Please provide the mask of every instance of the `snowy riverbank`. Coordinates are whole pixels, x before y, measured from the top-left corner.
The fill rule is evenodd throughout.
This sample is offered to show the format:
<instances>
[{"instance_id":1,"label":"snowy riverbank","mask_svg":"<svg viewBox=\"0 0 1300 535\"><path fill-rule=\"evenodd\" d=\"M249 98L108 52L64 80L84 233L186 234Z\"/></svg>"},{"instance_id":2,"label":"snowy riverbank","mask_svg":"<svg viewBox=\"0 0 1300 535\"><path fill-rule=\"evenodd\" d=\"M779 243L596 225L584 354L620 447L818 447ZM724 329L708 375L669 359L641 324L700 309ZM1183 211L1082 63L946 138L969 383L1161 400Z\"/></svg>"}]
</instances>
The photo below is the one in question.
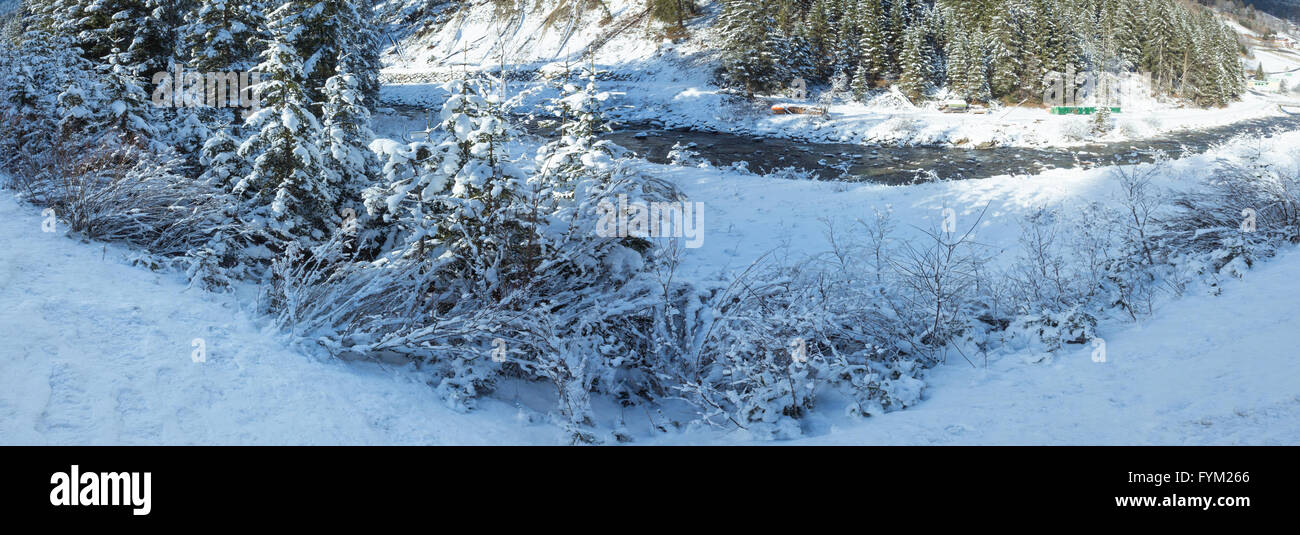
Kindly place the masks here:
<instances>
[{"instance_id":1,"label":"snowy riverbank","mask_svg":"<svg viewBox=\"0 0 1300 535\"><path fill-rule=\"evenodd\" d=\"M42 233L39 209L20 205L7 192L0 201L0 302L0 439L2 444L561 444L568 439L560 429L546 422L547 388L507 383L469 415L449 410L414 369L334 361L264 328L244 299L186 288L179 273L156 273L124 263L122 248L77 242L58 233ZM1032 347L1008 347L989 355L987 367L972 368L959 358L930 371L926 399L912 408L867 419L848 416L830 399L803 423L801 442L845 444L1290 444L1300 440L1300 373L1293 348L1300 342L1300 304L1281 297L1296 293L1300 254L1291 250L1248 273L1243 280L1224 282L1221 297L1199 293L1160 302L1153 316L1135 322L1107 320L1097 330L1108 341L1108 362L1093 363L1086 345L1048 355ZM675 182L706 209L704 247L686 250L681 275L694 280L711 279L741 270L767 251L792 259L826 250L825 221L846 225L878 208L892 207L905 241L952 209L962 223L988 205L979 240L998 249L1003 262L1015 255L1017 223L1026 212L1044 204L1066 210L1111 194L1115 185L1108 169L1051 171L1034 177L1009 177L895 187L779 179L717 169L647 166ZM621 420L636 443L746 443L754 438L742 431L668 426L668 432L651 431L651 424L682 418L670 401L658 415L625 413L609 400L596 400L594 412L606 429ZM1246 142L1171 163L1159 184L1171 188L1188 187L1219 159L1233 159L1262 146L1269 162L1295 167L1300 134L1290 132L1262 143ZM207 362L193 362L194 339L204 339Z\"/></svg>"}]
</instances>

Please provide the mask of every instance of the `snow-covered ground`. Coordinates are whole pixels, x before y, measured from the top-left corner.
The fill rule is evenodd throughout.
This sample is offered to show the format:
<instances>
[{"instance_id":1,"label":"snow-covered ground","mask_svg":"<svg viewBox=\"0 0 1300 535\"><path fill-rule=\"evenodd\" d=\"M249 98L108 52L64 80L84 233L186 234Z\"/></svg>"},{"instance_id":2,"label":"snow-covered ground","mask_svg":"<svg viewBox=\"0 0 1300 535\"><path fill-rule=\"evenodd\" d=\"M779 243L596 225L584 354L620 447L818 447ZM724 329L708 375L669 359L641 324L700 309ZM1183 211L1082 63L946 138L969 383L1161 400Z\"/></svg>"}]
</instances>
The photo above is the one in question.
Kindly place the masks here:
<instances>
[{"instance_id":1,"label":"snow-covered ground","mask_svg":"<svg viewBox=\"0 0 1300 535\"><path fill-rule=\"evenodd\" d=\"M19 204L7 194L0 198L0 353L0 444L41 444L301 444L562 444L567 436L539 413L548 407L544 385L507 385L468 415L447 409L415 369L335 361L284 340L248 309L250 300L187 289L178 274L156 273L124 263L122 250L41 232L39 210ZM1294 444L1300 441L1300 375L1295 348L1300 346L1300 302L1287 298L1300 288L1293 274L1300 268L1300 253L1292 250L1224 286L1221 297L1199 293L1160 303L1154 315L1135 323L1107 320L1098 328L1107 345L1107 363L1093 363L1089 346L1049 355L1027 348L1001 350L974 369L958 357L931 372L925 401L913 407L862 421L828 400L805 421L801 442L847 444ZM826 250L825 220L842 227L878 208L893 207L901 240L940 220L943 208L953 208L963 226L987 205L978 240L1002 251L1002 263L1015 255L1016 224L1025 212L1045 204L1067 211L1082 202L1106 199L1115 184L1108 170L1058 170L1031 177L1008 177L896 187L777 179L715 169L647 165L647 169L667 176L705 208L705 246L687 250L681 276L698 280L740 271L765 251L792 259ZM622 415L637 443L750 443L746 433L686 426L655 434L638 414ZM1173 162L1162 187L1188 187L1220 158L1234 159L1245 149L1240 144ZM1288 133L1263 142L1273 163L1295 167L1300 133ZM595 404L602 428L612 428L621 412L605 399ZM192 362L195 338L204 339L207 362Z\"/></svg>"},{"instance_id":2,"label":"snow-covered ground","mask_svg":"<svg viewBox=\"0 0 1300 535\"><path fill-rule=\"evenodd\" d=\"M1105 332L1107 362L1093 363L1090 347L1063 352L1047 362L1029 363L1019 355L1007 355L978 370L959 361L936 369L927 379L929 398L917 406L864 421L836 417L831 407L821 407L810 420L811 435L790 443L845 445L1024 445L1300 445L1300 307L1300 301L1286 298L1300 290L1295 274L1300 268L1300 252L1292 251L1228 286L1221 297L1195 296L1164 306L1154 318ZM665 443L743 442L748 438L739 431L721 437L688 434L663 438Z\"/></svg>"},{"instance_id":3,"label":"snow-covered ground","mask_svg":"<svg viewBox=\"0 0 1300 535\"><path fill-rule=\"evenodd\" d=\"M410 370L318 358L288 347L279 335L263 328L235 297L188 289L178 273L161 274L125 264L123 250L98 244L83 244L56 233L42 233L39 209L19 204L7 190L0 192L0 444L478 444L559 443L563 437L555 427L516 422L517 410L506 403L487 400L475 414L454 413ZM194 339L204 340L207 362L193 362Z\"/></svg>"}]
</instances>

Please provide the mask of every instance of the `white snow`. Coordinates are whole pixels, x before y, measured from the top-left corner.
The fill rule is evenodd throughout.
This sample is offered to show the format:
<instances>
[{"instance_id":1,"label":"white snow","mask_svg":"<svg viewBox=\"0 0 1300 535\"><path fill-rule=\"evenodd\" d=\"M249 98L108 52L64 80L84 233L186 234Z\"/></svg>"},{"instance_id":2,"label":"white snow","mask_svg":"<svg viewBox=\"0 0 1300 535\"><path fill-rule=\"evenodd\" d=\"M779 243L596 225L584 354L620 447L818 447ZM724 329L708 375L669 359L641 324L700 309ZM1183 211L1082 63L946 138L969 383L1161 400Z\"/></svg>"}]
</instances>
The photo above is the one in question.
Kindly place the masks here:
<instances>
[{"instance_id":1,"label":"white snow","mask_svg":"<svg viewBox=\"0 0 1300 535\"><path fill-rule=\"evenodd\" d=\"M316 358L287 346L279 335L259 325L236 297L187 289L178 274L159 274L123 263L123 250L98 244L81 244L58 233L42 233L38 208L19 205L8 192L0 194L0 368L0 444L355 444L563 444L563 433L549 425L516 422L517 407L487 399L474 414L460 414L446 407L411 369ZM194 339L205 341L207 362L193 362Z\"/></svg>"},{"instance_id":2,"label":"white snow","mask_svg":"<svg viewBox=\"0 0 1300 535\"><path fill-rule=\"evenodd\" d=\"M1063 352L1047 364L1029 364L1011 355L990 363L988 369L973 369L961 362L939 367L928 379L928 399L913 407L861 422L835 417L833 407L819 407L809 425L815 430L793 444L883 445L887 444L1064 445L1292 445L1300 443L1300 309L1300 301L1292 298L1300 288L1294 274L1300 269L1300 252L1292 251L1250 273L1245 280L1228 284L1221 297L1193 296L1164 306L1153 319L1106 333L1107 363L1093 363L1090 347ZM737 442L745 440L740 432L724 437L692 435L665 437L664 443Z\"/></svg>"}]
</instances>

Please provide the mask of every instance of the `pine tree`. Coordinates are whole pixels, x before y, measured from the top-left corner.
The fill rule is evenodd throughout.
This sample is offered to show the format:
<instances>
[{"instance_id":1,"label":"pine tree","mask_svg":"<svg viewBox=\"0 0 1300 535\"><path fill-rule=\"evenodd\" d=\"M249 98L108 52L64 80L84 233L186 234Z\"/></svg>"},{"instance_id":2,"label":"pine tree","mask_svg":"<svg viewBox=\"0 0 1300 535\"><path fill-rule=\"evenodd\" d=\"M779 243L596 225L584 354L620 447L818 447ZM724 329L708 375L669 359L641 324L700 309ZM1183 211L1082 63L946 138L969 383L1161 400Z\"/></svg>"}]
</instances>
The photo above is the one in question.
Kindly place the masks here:
<instances>
[{"instance_id":1,"label":"pine tree","mask_svg":"<svg viewBox=\"0 0 1300 535\"><path fill-rule=\"evenodd\" d=\"M763 12L767 2L755 2L748 0L729 0L724 5L721 17L722 31L725 39L722 52L725 77L728 84L737 87L742 87L749 96L758 91L772 88L783 81L777 80L775 35L768 31L771 26L771 17Z\"/></svg>"},{"instance_id":2,"label":"pine tree","mask_svg":"<svg viewBox=\"0 0 1300 535\"><path fill-rule=\"evenodd\" d=\"M104 81L104 90L107 108L102 111L107 115L105 126L114 130L127 142L141 146L150 146L157 140L159 132L157 125L159 121L157 109L150 102L138 69L128 63L131 54L116 49L108 57L108 66Z\"/></svg>"},{"instance_id":3,"label":"pine tree","mask_svg":"<svg viewBox=\"0 0 1300 535\"><path fill-rule=\"evenodd\" d=\"M991 79L990 83L992 94L997 97L1017 95L1027 87L1024 82L1025 64L1025 39L1022 21L1025 7L1017 2L1010 2L1004 9L1000 9L994 14L989 39L990 45Z\"/></svg>"},{"instance_id":4,"label":"pine tree","mask_svg":"<svg viewBox=\"0 0 1300 535\"><path fill-rule=\"evenodd\" d=\"M507 158L504 146L510 136L508 125L497 105L487 97L483 85L454 80L445 87L452 96L444 103L441 115L443 128L457 148L457 167L450 174L452 181L449 194L440 197L446 210L435 235L435 256L439 269L468 284L467 289L483 299L496 300L528 276L536 256L526 249L537 243L529 220L516 204L518 192L524 186L525 174Z\"/></svg>"},{"instance_id":5,"label":"pine tree","mask_svg":"<svg viewBox=\"0 0 1300 535\"><path fill-rule=\"evenodd\" d=\"M241 2L234 0L202 0L197 8L187 15L185 24L180 30L181 47L188 58L190 68L203 72L223 72L247 70L257 63L257 48L265 37L264 30L266 22L261 2Z\"/></svg>"},{"instance_id":6,"label":"pine tree","mask_svg":"<svg viewBox=\"0 0 1300 535\"><path fill-rule=\"evenodd\" d=\"M651 15L658 20L667 24L671 24L679 29L684 28L685 19L695 13L695 6L693 0L650 0L649 2Z\"/></svg>"},{"instance_id":7,"label":"pine tree","mask_svg":"<svg viewBox=\"0 0 1300 535\"><path fill-rule=\"evenodd\" d=\"M123 41L127 43L123 49L126 53L125 59L140 76L148 77L153 73L165 71L175 55L176 31L168 22L171 17L171 10L175 8L174 2L166 0L142 0L130 17L115 16L108 32L115 41Z\"/></svg>"},{"instance_id":8,"label":"pine tree","mask_svg":"<svg viewBox=\"0 0 1300 535\"><path fill-rule=\"evenodd\" d=\"M8 166L26 166L33 178L57 171L48 168L52 158L60 152L80 156L80 149L92 149L99 144L97 136L104 122L102 115L106 108L102 84L94 63L86 59L73 37L52 29L54 25L40 23L49 20L41 13L32 13L28 20L34 29L23 34L12 53L3 55L5 76L0 78L0 85L6 98L3 117L5 124L22 126L10 129L11 135L0 139L0 145L8 150L0 151L0 162ZM62 88L57 93L50 88Z\"/></svg>"},{"instance_id":9,"label":"pine tree","mask_svg":"<svg viewBox=\"0 0 1300 535\"><path fill-rule=\"evenodd\" d=\"M901 75L902 70L901 59L906 43L906 31L911 21L911 0L890 0L889 11L889 21L886 33L890 60L889 69L891 77L896 78Z\"/></svg>"},{"instance_id":10,"label":"pine tree","mask_svg":"<svg viewBox=\"0 0 1300 535\"><path fill-rule=\"evenodd\" d=\"M833 57L834 41L834 29L832 7L832 0L814 0L808 8L803 29L803 35L808 44L810 56L815 60L812 76L813 80L820 81L827 81L831 77L833 66L827 59Z\"/></svg>"},{"instance_id":11,"label":"pine tree","mask_svg":"<svg viewBox=\"0 0 1300 535\"><path fill-rule=\"evenodd\" d=\"M1124 69L1131 69L1139 65L1142 58L1142 44L1145 27L1141 4L1138 0L1111 0L1112 24L1114 31L1115 49Z\"/></svg>"},{"instance_id":12,"label":"pine tree","mask_svg":"<svg viewBox=\"0 0 1300 535\"><path fill-rule=\"evenodd\" d=\"M1167 0L1148 0L1145 18L1148 22L1147 32L1142 53L1142 65L1144 70L1151 73L1155 78L1156 91L1162 91L1172 85L1174 58L1177 52L1173 46L1177 39L1176 19L1172 6Z\"/></svg>"},{"instance_id":13,"label":"pine tree","mask_svg":"<svg viewBox=\"0 0 1300 535\"><path fill-rule=\"evenodd\" d=\"M368 148L375 136L369 125L370 113L364 102L359 79L346 69L351 62L345 57L338 64L339 73L325 82L325 100L323 108L323 141L321 145L328 158L328 165L338 175L341 203L355 210L359 209L363 191L375 182L373 170L378 167L374 154Z\"/></svg>"},{"instance_id":14,"label":"pine tree","mask_svg":"<svg viewBox=\"0 0 1300 535\"><path fill-rule=\"evenodd\" d=\"M324 82L337 72L338 62L342 57L353 63L344 68L356 76L364 95L373 99L378 90L378 36L370 20L368 9L359 9L355 2L347 0L289 0L268 15L268 23L273 30L281 33L302 59L306 78L304 86L310 102L324 102Z\"/></svg>"},{"instance_id":15,"label":"pine tree","mask_svg":"<svg viewBox=\"0 0 1300 535\"><path fill-rule=\"evenodd\" d=\"M954 49L950 57L949 73L951 89L965 100L985 102L989 101L992 97L989 83L987 54L982 43L984 39L980 33L957 38Z\"/></svg>"},{"instance_id":16,"label":"pine tree","mask_svg":"<svg viewBox=\"0 0 1300 535\"><path fill-rule=\"evenodd\" d=\"M224 191L233 191L237 184L245 178L252 170L248 160L238 154L240 143L235 137L230 125L219 126L204 143L200 153L199 163L201 167L201 172L198 180L202 183Z\"/></svg>"},{"instance_id":17,"label":"pine tree","mask_svg":"<svg viewBox=\"0 0 1300 535\"><path fill-rule=\"evenodd\" d=\"M860 25L855 6L856 0L837 0L833 5L833 11L835 15L832 47L831 54L831 70L833 74L841 73L851 76L856 68L859 57Z\"/></svg>"},{"instance_id":18,"label":"pine tree","mask_svg":"<svg viewBox=\"0 0 1300 535\"><path fill-rule=\"evenodd\" d=\"M556 99L547 107L559 120L558 138L542 146L537 153L537 174L535 180L548 190L554 191L562 197L572 197L574 182L602 169L607 169L614 158L623 155L623 150L611 141L598 138L601 134L613 130L604 121L602 108L609 95L597 89L598 70L590 67L584 69L585 84L564 84L562 96Z\"/></svg>"},{"instance_id":19,"label":"pine tree","mask_svg":"<svg viewBox=\"0 0 1300 535\"><path fill-rule=\"evenodd\" d=\"M881 0L859 0L856 13L859 24L859 40L858 47L861 57L855 75L853 87L855 96L860 98L878 81L884 79L889 69L889 55L884 7Z\"/></svg>"},{"instance_id":20,"label":"pine tree","mask_svg":"<svg viewBox=\"0 0 1300 535\"><path fill-rule=\"evenodd\" d=\"M927 42L928 38L925 28L920 24L907 27L900 62L902 71L899 80L899 87L908 97L914 101L921 98L931 87L933 80L933 55Z\"/></svg>"},{"instance_id":21,"label":"pine tree","mask_svg":"<svg viewBox=\"0 0 1300 535\"><path fill-rule=\"evenodd\" d=\"M179 107L171 110L173 115L167 126L168 140L177 153L184 156L188 165L193 168L200 168L201 151L213 133L204 119L204 111L186 107Z\"/></svg>"},{"instance_id":22,"label":"pine tree","mask_svg":"<svg viewBox=\"0 0 1300 535\"><path fill-rule=\"evenodd\" d=\"M338 196L337 179L328 167L318 145L321 129L316 119L308 109L308 101L301 84L305 77L301 59L294 48L277 34L262 55L263 62L256 69L265 75L258 87L262 108L249 117L248 126L257 132L240 146L239 156L253 161L252 171L235 186L235 192L251 196L254 200L254 213L269 219L268 226L290 236L320 238L335 215L334 209Z\"/></svg>"}]
</instances>

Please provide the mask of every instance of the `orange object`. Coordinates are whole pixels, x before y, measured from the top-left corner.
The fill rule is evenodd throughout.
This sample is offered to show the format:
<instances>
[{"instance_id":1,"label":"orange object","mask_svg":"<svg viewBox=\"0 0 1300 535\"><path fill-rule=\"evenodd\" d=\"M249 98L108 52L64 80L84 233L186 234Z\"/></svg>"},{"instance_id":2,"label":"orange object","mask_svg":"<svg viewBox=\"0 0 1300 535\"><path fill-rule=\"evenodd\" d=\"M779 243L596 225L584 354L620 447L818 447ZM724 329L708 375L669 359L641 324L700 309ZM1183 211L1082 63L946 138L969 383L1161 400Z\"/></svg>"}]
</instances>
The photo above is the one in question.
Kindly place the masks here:
<instances>
[{"instance_id":1,"label":"orange object","mask_svg":"<svg viewBox=\"0 0 1300 535\"><path fill-rule=\"evenodd\" d=\"M771 106L771 111L776 115L792 114L825 115L827 111L825 108L815 107L807 107L792 105L779 104Z\"/></svg>"}]
</instances>

